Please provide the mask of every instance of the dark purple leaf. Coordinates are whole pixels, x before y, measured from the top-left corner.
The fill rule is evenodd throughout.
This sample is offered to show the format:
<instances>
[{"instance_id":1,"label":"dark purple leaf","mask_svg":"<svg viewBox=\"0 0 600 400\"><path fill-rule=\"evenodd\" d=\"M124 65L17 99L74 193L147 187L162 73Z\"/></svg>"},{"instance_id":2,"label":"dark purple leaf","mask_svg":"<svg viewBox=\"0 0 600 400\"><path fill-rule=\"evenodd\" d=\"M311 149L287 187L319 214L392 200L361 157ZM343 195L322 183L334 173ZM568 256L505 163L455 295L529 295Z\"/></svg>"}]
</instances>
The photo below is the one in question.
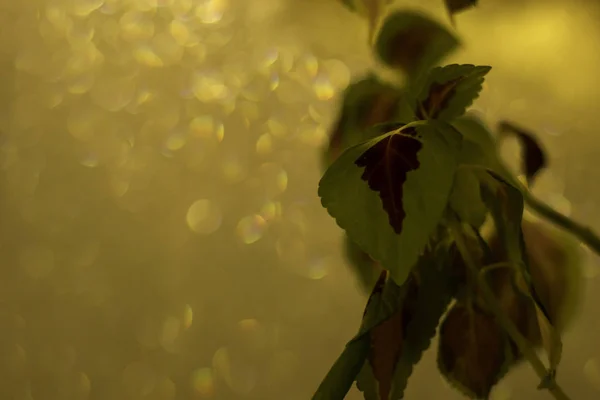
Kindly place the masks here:
<instances>
[{"instance_id":1,"label":"dark purple leaf","mask_svg":"<svg viewBox=\"0 0 600 400\"><path fill-rule=\"evenodd\" d=\"M522 155L522 168L527 180L528 184L531 185L540 171L547 166L547 158L544 151L532 132L517 126L507 121L499 122L499 130L501 134L511 134L516 136L523 148Z\"/></svg>"}]
</instances>

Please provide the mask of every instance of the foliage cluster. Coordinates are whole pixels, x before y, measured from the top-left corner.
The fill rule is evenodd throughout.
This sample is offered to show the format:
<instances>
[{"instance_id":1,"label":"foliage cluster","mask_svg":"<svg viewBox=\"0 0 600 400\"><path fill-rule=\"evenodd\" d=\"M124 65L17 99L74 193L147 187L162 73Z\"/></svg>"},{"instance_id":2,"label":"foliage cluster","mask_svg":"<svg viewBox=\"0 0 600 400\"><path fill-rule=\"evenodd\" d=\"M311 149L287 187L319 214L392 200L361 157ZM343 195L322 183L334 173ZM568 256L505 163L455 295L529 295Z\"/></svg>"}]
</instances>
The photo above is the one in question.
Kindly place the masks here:
<instances>
[{"instance_id":1,"label":"foliage cluster","mask_svg":"<svg viewBox=\"0 0 600 400\"><path fill-rule=\"evenodd\" d=\"M555 381L562 350L561 335L575 307L580 273L577 255L580 241L598 251L600 240L588 230L535 199L528 191L540 171L548 165L545 153L533 134L508 122L501 122L497 136L468 110L481 91L489 66L439 64L461 45L453 33L440 24L417 12L402 10L389 13L372 39L374 55L384 64L407 78L401 88L384 82L373 72L353 82L344 94L340 114L324 154L325 171L318 192L324 207L346 233L346 255L366 289L371 291L357 335L351 339L314 395L313 400L343 400L354 382L367 400L402 400L410 375L437 333L438 337L437 361L440 373L458 390L472 399L487 399L495 385L520 361L527 360L540 377L539 389L546 389L557 399L568 398ZM498 140L508 133L516 136L522 144L524 184L509 171L498 155ZM387 0L342 0L348 7L367 16L373 33ZM446 0L450 16L473 5L473 0ZM526 206L560 228L522 218ZM535 351L543 347L548 359L544 364ZM489 221L494 228L485 234Z\"/></svg>"}]
</instances>

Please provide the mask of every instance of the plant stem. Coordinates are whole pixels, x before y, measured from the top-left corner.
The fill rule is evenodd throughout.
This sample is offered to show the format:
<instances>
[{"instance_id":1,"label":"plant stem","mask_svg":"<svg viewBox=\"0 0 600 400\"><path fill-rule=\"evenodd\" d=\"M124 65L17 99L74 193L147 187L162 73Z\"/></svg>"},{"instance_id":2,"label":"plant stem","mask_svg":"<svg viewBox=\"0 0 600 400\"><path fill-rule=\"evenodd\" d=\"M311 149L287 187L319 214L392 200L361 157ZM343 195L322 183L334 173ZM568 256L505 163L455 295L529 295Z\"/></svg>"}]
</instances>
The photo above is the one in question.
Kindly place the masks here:
<instances>
[{"instance_id":1,"label":"plant stem","mask_svg":"<svg viewBox=\"0 0 600 400\"><path fill-rule=\"evenodd\" d=\"M600 255L600 238L591 229L572 220L549 206L533 196L527 189L521 188L526 204L535 212L556 225L571 233L598 255Z\"/></svg>"},{"instance_id":2,"label":"plant stem","mask_svg":"<svg viewBox=\"0 0 600 400\"><path fill-rule=\"evenodd\" d=\"M480 274L475 261L474 261L463 237L464 233L460 222L455 219L451 219L450 225L457 247L467 266L473 275L478 277L478 283L482 291L482 295L494 314L499 324L515 343L521 353L528 361L542 382L548 377L548 371L530 344L502 309L489 285L484 275ZM557 383L553 382L551 386L547 388L556 400L569 400L569 398L563 391Z\"/></svg>"}]
</instances>

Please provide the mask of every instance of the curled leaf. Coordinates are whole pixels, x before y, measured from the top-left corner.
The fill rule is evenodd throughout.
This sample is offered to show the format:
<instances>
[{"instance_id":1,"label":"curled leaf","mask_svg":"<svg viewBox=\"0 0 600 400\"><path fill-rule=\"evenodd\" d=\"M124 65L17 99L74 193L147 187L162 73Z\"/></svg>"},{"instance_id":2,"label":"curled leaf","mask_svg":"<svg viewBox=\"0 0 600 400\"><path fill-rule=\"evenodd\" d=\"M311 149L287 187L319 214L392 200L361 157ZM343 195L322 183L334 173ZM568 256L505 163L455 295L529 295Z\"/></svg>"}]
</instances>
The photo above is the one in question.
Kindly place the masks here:
<instances>
[{"instance_id":1,"label":"curled leaf","mask_svg":"<svg viewBox=\"0 0 600 400\"><path fill-rule=\"evenodd\" d=\"M516 266L516 280L519 291L531 299L535 307L535 313L542 341L550 362L549 375L551 381L562 356L562 342L558 330L550 323L551 317L541 300L531 280L530 267L523 237L522 228L523 204L523 195L517 188L511 185L495 173L488 171L487 184L482 186L482 196L492 214L496 228L508 260L512 264Z\"/></svg>"},{"instance_id":2,"label":"curled leaf","mask_svg":"<svg viewBox=\"0 0 600 400\"><path fill-rule=\"evenodd\" d=\"M459 47L459 40L441 25L425 16L419 13L411 11L397 11L386 17L376 39L375 49L378 56L383 62L391 67L399 69L410 77L415 78L423 71L427 71Z\"/></svg>"},{"instance_id":3,"label":"curled leaf","mask_svg":"<svg viewBox=\"0 0 600 400\"><path fill-rule=\"evenodd\" d=\"M504 332L497 324L492 316L484 312L476 306L468 307L460 303L455 303L445 317L440 327L439 335L438 366L443 376L454 386L468 396L475 399L487 399L493 387L505 373L511 360L509 342Z\"/></svg>"},{"instance_id":4,"label":"curled leaf","mask_svg":"<svg viewBox=\"0 0 600 400\"><path fill-rule=\"evenodd\" d=\"M543 149L533 133L527 130L517 126L509 122L504 121L499 124L499 133L506 135L512 135L516 136L522 146L522 169L529 185L533 183L538 173L547 166L547 158Z\"/></svg>"},{"instance_id":5,"label":"curled leaf","mask_svg":"<svg viewBox=\"0 0 600 400\"><path fill-rule=\"evenodd\" d=\"M488 66L478 66L467 64L463 65L453 64L447 66L434 68L430 74L424 91L420 94L418 99L417 114L417 119L435 119L452 120L463 115L467 109L480 94L485 75L492 69Z\"/></svg>"}]
</instances>

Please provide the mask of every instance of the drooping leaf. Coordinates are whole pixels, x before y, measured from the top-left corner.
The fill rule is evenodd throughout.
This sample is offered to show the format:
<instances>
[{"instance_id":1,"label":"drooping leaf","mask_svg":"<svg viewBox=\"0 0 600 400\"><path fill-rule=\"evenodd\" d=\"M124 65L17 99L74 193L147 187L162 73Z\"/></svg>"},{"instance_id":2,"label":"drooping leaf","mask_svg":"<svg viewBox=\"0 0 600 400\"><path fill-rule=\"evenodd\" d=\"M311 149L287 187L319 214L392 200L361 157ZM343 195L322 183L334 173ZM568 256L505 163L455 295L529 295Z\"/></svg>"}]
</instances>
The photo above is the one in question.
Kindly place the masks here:
<instances>
[{"instance_id":1,"label":"drooping leaf","mask_svg":"<svg viewBox=\"0 0 600 400\"><path fill-rule=\"evenodd\" d=\"M547 159L545 152L533 133L506 121L504 121L499 124L499 130L501 134L510 135L514 135L519 141L522 147L522 169L525 174L528 185L532 185L538 173L547 166Z\"/></svg>"},{"instance_id":2,"label":"drooping leaf","mask_svg":"<svg viewBox=\"0 0 600 400\"><path fill-rule=\"evenodd\" d=\"M472 399L487 399L493 387L505 373L511 361L510 343L504 332L497 324L492 316L486 313L475 305L468 307L460 303L456 303L450 308L439 329L438 366L441 373L451 385Z\"/></svg>"},{"instance_id":3,"label":"drooping leaf","mask_svg":"<svg viewBox=\"0 0 600 400\"><path fill-rule=\"evenodd\" d=\"M328 146L324 155L324 166L328 167L344 150L386 132L372 128L376 125L395 120L410 122L414 119L414 114L408 103L405 95L398 89L384 83L374 75L370 74L365 77L353 83L344 91L341 109L337 120L333 127Z\"/></svg>"},{"instance_id":4,"label":"drooping leaf","mask_svg":"<svg viewBox=\"0 0 600 400\"><path fill-rule=\"evenodd\" d=\"M452 298L456 294L461 277L453 267L453 258L454 252L446 246L440 246L428 262L420 263L416 271L419 278L411 305L410 320L406 322L405 334L400 357L396 365L393 378L393 387L390 399L402 399L414 367L421 359L422 355L430 346L441 318Z\"/></svg>"},{"instance_id":5,"label":"drooping leaf","mask_svg":"<svg viewBox=\"0 0 600 400\"><path fill-rule=\"evenodd\" d=\"M473 101L478 98L481 91L484 78L491 69L489 66L478 66L467 64L461 65L454 64L441 67L436 67L430 72L424 91L418 96L417 119L437 119L450 121L463 115L468 107L472 105Z\"/></svg>"},{"instance_id":6,"label":"drooping leaf","mask_svg":"<svg viewBox=\"0 0 600 400\"><path fill-rule=\"evenodd\" d=\"M374 259L380 262L383 268L390 271L391 277L400 285L405 281L438 224L447 205L459 156L462 136L445 125L433 122L415 127L416 133L390 133L351 148L338 158L325 173L319 185L319 194L322 204L340 227L346 231L350 238ZM392 170L392 166L406 169L405 173Z\"/></svg>"},{"instance_id":7,"label":"drooping leaf","mask_svg":"<svg viewBox=\"0 0 600 400\"><path fill-rule=\"evenodd\" d=\"M476 6L479 0L444 0L447 11L454 25L454 18L455 14L459 13Z\"/></svg>"},{"instance_id":8,"label":"drooping leaf","mask_svg":"<svg viewBox=\"0 0 600 400\"><path fill-rule=\"evenodd\" d=\"M550 367L548 379L552 381L562 355L562 342L558 330L554 328L550 322L550 314L543 304L532 283L528 258L522 231L522 221L524 202L522 193L515 187L504 180L492 171L488 171L486 182L482 187L482 196L493 216L495 227L502 242L507 259L517 267L522 266L517 271L517 281L520 290L533 300L539 328L543 344L549 359Z\"/></svg>"},{"instance_id":9,"label":"drooping leaf","mask_svg":"<svg viewBox=\"0 0 600 400\"><path fill-rule=\"evenodd\" d=\"M363 366L369 351L370 342L368 337L364 337L359 340L355 340L348 343L343 352L332 367L322 382L311 400L344 400L347 394Z\"/></svg>"},{"instance_id":10,"label":"drooping leaf","mask_svg":"<svg viewBox=\"0 0 600 400\"><path fill-rule=\"evenodd\" d=\"M375 49L378 56L384 63L403 72L410 78L417 78L421 72L426 72L458 48L460 43L456 37L440 24L417 12L411 11L398 11L388 15L384 21L376 39Z\"/></svg>"},{"instance_id":11,"label":"drooping leaf","mask_svg":"<svg viewBox=\"0 0 600 400\"><path fill-rule=\"evenodd\" d=\"M345 257L358 280L359 283L362 290L369 292L373 289L375 283L381 272L381 266L375 261L346 235L345 236L344 243Z\"/></svg>"}]
</instances>

